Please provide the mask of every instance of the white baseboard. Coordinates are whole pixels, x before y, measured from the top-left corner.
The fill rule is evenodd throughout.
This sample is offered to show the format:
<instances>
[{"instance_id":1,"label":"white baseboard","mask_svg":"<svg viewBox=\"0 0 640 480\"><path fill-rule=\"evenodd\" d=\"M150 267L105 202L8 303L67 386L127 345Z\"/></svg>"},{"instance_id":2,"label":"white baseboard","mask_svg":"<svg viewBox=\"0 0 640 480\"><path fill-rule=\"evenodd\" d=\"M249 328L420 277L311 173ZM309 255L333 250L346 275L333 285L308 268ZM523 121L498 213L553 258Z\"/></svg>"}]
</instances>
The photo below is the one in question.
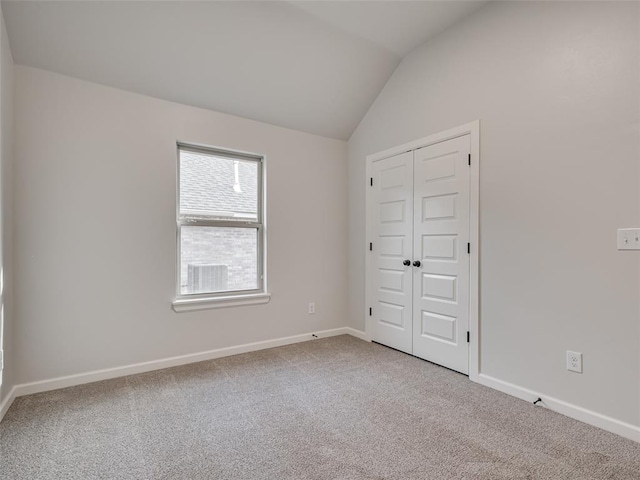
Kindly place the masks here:
<instances>
[{"instance_id":1,"label":"white baseboard","mask_svg":"<svg viewBox=\"0 0 640 480\"><path fill-rule=\"evenodd\" d=\"M265 349L313 340L315 338L323 338L346 334L365 339L364 333L349 327L342 327L333 329L246 344L157 360L130 365L66 376L14 386L6 400L0 406L0 422L13 401L17 397L115 378L177 366Z\"/></svg>"},{"instance_id":2,"label":"white baseboard","mask_svg":"<svg viewBox=\"0 0 640 480\"><path fill-rule=\"evenodd\" d=\"M359 330L349 327L345 327L344 329L346 334L348 334L355 337L365 341L372 341L364 331Z\"/></svg>"},{"instance_id":3,"label":"white baseboard","mask_svg":"<svg viewBox=\"0 0 640 480\"><path fill-rule=\"evenodd\" d=\"M8 396L0 403L0 422L4 417L4 416L13 402L17 396L17 390L15 385L9 392Z\"/></svg>"},{"instance_id":4,"label":"white baseboard","mask_svg":"<svg viewBox=\"0 0 640 480\"><path fill-rule=\"evenodd\" d=\"M339 335L347 334L366 341L370 341L365 332L349 327L342 327L333 329L224 348L108 369L99 370L14 386L0 406L0 422L16 397L99 381L172 367L265 349ZM492 377L481 373L477 378L478 383L524 400L532 402L539 397L543 399L542 406L572 418L633 440L640 443L640 427L629 424L568 403Z\"/></svg>"},{"instance_id":5,"label":"white baseboard","mask_svg":"<svg viewBox=\"0 0 640 480\"><path fill-rule=\"evenodd\" d=\"M481 384L515 397L528 401L533 402L540 397L543 401L537 404L574 419L635 441L640 442L640 427L597 413L555 398L546 396L528 389L503 381L481 373L477 378L477 382Z\"/></svg>"}]
</instances>

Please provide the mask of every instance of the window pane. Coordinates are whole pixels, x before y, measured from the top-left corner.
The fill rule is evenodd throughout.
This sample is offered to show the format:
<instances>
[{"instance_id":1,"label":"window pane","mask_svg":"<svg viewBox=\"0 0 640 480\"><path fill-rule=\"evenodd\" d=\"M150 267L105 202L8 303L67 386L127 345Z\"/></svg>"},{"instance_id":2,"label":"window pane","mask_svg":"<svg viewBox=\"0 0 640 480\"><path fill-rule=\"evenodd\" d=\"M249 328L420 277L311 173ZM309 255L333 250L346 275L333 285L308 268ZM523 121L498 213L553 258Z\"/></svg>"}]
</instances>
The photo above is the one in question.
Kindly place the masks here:
<instances>
[{"instance_id":1,"label":"window pane","mask_svg":"<svg viewBox=\"0 0 640 480\"><path fill-rule=\"evenodd\" d=\"M191 294L246 290L254 290L258 288L258 229L248 228L185 226L181 227L181 294Z\"/></svg>"},{"instance_id":2,"label":"window pane","mask_svg":"<svg viewBox=\"0 0 640 480\"><path fill-rule=\"evenodd\" d=\"M180 214L195 217L205 217L210 218L251 221L257 221L258 203L258 162L254 161L238 160L220 157L214 155L180 150Z\"/></svg>"}]
</instances>

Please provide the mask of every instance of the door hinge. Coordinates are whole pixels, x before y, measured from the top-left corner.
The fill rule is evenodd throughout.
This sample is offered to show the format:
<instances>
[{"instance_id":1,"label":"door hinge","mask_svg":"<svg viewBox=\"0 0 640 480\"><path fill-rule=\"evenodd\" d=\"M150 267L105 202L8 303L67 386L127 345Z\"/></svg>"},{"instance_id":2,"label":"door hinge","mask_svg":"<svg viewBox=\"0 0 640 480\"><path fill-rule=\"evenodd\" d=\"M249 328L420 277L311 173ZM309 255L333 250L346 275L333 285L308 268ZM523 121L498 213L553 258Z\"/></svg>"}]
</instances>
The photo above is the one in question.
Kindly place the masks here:
<instances>
[{"instance_id":1,"label":"door hinge","mask_svg":"<svg viewBox=\"0 0 640 480\"><path fill-rule=\"evenodd\" d=\"M370 181L370 186L373 186L373 179L371 176Z\"/></svg>"},{"instance_id":2,"label":"door hinge","mask_svg":"<svg viewBox=\"0 0 640 480\"><path fill-rule=\"evenodd\" d=\"M468 154L468 165L471 166L471 154Z\"/></svg>"},{"instance_id":3,"label":"door hinge","mask_svg":"<svg viewBox=\"0 0 640 480\"><path fill-rule=\"evenodd\" d=\"M471 250L470 243L466 244L468 245L468 249L466 250L468 250L468 254L472 253L471 252Z\"/></svg>"},{"instance_id":4,"label":"door hinge","mask_svg":"<svg viewBox=\"0 0 640 480\"><path fill-rule=\"evenodd\" d=\"M373 247L373 245L371 241L370 243L370 251L372 251Z\"/></svg>"},{"instance_id":5,"label":"door hinge","mask_svg":"<svg viewBox=\"0 0 640 480\"><path fill-rule=\"evenodd\" d=\"M467 343L470 343L470 333L471 332L467 331Z\"/></svg>"},{"instance_id":6,"label":"door hinge","mask_svg":"<svg viewBox=\"0 0 640 480\"><path fill-rule=\"evenodd\" d=\"M370 307L369 310L369 316L372 316L372 307Z\"/></svg>"}]
</instances>

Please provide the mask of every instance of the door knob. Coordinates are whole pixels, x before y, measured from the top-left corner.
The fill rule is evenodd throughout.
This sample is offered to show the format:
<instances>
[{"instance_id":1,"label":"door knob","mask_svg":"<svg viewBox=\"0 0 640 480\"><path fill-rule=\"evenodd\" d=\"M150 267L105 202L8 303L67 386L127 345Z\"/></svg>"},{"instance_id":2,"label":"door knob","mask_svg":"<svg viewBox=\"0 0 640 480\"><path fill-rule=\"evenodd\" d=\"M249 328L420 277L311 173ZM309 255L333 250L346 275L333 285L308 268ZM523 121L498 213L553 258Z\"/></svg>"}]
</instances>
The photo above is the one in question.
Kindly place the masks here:
<instances>
[{"instance_id":1,"label":"door knob","mask_svg":"<svg viewBox=\"0 0 640 480\"><path fill-rule=\"evenodd\" d=\"M413 266L415 267L419 267L421 266L421 262L418 260L417 260L413 262Z\"/></svg>"},{"instance_id":2,"label":"door knob","mask_svg":"<svg viewBox=\"0 0 640 480\"><path fill-rule=\"evenodd\" d=\"M403 265L405 266L409 266L411 263L412 262L408 259L406 259L403 261Z\"/></svg>"}]
</instances>

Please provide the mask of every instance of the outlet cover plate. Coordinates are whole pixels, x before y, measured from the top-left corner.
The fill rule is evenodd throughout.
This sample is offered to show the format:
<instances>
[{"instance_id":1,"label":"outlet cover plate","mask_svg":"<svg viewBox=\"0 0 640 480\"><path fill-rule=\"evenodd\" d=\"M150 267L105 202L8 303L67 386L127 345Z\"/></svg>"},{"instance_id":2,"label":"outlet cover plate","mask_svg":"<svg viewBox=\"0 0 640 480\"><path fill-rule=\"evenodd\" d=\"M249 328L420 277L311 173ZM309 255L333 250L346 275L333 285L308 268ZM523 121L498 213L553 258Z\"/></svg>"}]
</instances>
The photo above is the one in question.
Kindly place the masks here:
<instances>
[{"instance_id":1,"label":"outlet cover plate","mask_svg":"<svg viewBox=\"0 0 640 480\"><path fill-rule=\"evenodd\" d=\"M566 359L567 365L567 370L578 373L582 373L583 370L582 365L582 353L579 352L567 351L567 355Z\"/></svg>"}]
</instances>

